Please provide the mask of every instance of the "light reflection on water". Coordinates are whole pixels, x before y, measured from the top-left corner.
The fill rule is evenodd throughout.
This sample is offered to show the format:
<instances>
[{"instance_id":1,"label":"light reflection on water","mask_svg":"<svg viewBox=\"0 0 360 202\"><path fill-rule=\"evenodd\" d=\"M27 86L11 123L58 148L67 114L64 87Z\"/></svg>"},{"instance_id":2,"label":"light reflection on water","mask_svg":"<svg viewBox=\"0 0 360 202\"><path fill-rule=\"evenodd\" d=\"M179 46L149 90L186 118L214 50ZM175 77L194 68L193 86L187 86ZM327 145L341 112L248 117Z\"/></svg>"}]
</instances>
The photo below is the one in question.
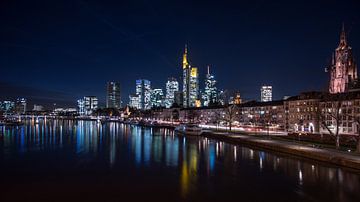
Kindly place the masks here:
<instances>
[{"instance_id":1,"label":"light reflection on water","mask_svg":"<svg viewBox=\"0 0 360 202\"><path fill-rule=\"evenodd\" d=\"M50 120L40 121L39 125L30 121L24 126L13 128L1 127L0 142L2 164L6 164L8 160L16 159L23 155L36 153L66 152L71 154L70 158L76 156L79 162L98 161L106 160L108 167L102 170L114 169L124 164L133 163L135 167L143 169L159 169L175 170L172 174L159 174L159 178L171 178L174 183L170 187L177 187L179 198L191 198L195 195L207 195L210 199L213 195L231 192L235 195L254 187L271 186L279 179L283 183L289 183L280 186L291 193L286 193L284 197L308 200L349 201L359 198L360 184L359 175L339 168L330 167L313 162L304 161L272 154L205 138L187 138L175 135L173 131L168 129L160 129L146 128L116 123L101 124L90 121ZM325 191L331 194L318 194L319 187ZM268 199L282 197L277 195L271 195L263 199ZM212 189L219 190L219 193L208 191ZM244 196L248 197L244 192Z\"/></svg>"}]
</instances>

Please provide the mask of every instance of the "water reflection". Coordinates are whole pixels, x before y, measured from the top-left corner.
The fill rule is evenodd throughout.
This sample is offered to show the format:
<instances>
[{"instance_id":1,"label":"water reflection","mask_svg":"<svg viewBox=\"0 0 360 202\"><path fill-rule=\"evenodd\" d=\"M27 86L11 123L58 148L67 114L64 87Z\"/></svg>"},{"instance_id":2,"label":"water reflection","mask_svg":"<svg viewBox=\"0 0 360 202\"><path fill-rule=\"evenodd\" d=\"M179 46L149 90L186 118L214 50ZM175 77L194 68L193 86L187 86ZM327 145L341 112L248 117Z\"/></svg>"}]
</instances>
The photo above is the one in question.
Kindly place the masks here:
<instances>
[{"instance_id":1,"label":"water reflection","mask_svg":"<svg viewBox=\"0 0 360 202\"><path fill-rule=\"evenodd\" d=\"M34 120L29 120L25 126L11 128L1 127L0 138L1 153L8 158L33 152L63 151L70 152L79 159L84 160L94 161L98 158L107 160L108 167L112 168L122 164L126 161L131 163L138 168L154 168L154 166L163 166L174 171L177 178L179 192L182 198L187 198L198 192L200 183L204 186L216 186L217 177L228 178L236 184L241 184L244 177L260 182L265 182L259 176L271 176L271 179L285 179L289 186L294 188L299 197L304 195L314 199L325 199L341 201L346 201L359 198L360 182L359 175L342 169L276 155L239 146L230 145L220 141L216 141L205 138L184 137L175 135L172 130L166 129L145 128L117 123L100 124L94 121L50 120L40 120L37 125ZM320 194L316 191L319 186L331 194ZM171 174L168 178L175 178Z\"/></svg>"}]
</instances>

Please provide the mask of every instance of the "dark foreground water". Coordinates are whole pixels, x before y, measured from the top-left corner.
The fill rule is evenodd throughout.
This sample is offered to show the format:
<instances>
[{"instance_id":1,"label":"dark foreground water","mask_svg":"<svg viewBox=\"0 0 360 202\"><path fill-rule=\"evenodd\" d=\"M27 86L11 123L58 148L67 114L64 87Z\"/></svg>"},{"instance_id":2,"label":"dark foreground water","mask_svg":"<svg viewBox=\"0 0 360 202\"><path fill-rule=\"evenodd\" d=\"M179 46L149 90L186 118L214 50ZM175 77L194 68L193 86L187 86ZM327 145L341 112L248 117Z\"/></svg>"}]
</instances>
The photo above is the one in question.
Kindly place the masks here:
<instances>
[{"instance_id":1,"label":"dark foreground water","mask_svg":"<svg viewBox=\"0 0 360 202\"><path fill-rule=\"evenodd\" d=\"M152 201L156 200L167 201L182 201L187 200L210 201L360 201L360 174L318 163L251 149L205 138L186 138L177 136L170 130L145 128L115 123L108 123L104 125L89 121L56 121L48 120L37 125L29 121L26 125L14 128L0 127L0 201L18 200L37 201L126 201L133 200Z\"/></svg>"}]
</instances>

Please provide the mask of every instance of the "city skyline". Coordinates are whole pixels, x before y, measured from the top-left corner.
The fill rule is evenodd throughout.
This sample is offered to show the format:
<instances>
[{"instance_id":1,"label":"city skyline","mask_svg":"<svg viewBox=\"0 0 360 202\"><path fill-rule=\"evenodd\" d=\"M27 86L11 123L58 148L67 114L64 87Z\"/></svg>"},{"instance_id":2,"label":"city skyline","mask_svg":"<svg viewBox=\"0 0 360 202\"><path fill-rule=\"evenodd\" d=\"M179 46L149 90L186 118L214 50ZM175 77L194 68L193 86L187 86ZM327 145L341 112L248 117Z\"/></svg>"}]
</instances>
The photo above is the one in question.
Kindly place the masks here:
<instances>
[{"instance_id":1,"label":"city skyline","mask_svg":"<svg viewBox=\"0 0 360 202\"><path fill-rule=\"evenodd\" d=\"M0 175L1 201L204 201L208 202L217 201L360 201L360 89L360 80L357 62L360 58L360 0L305 0L299 1L277 0L218 1L212 0L151 0L62 0L58 1L40 0L1 0L0 5L0 69Z\"/></svg>"},{"instance_id":2,"label":"city skyline","mask_svg":"<svg viewBox=\"0 0 360 202\"><path fill-rule=\"evenodd\" d=\"M193 28L179 33L175 32L174 25L186 23L197 16L193 12L183 19L173 16L170 21L162 20L150 14L146 5L139 4L139 12L144 12L144 16L150 15L150 19L159 19L153 25L158 28L163 23L172 22L163 29L156 30L154 35L149 27L131 32L126 22L120 20L114 9L124 9L124 15L128 17L137 6L130 3L128 9L117 7L111 8L106 4L99 10L94 10L94 6L103 5L99 2L67 2L57 3L63 7L58 8L41 1L36 4L15 4L5 3L3 8L22 11L11 24L4 22L4 31L1 43L0 65L6 69L1 81L2 99L23 97L32 102L76 106L75 100L84 95L97 95L101 106L105 106L105 86L108 81L119 81L122 87L123 103L128 103L128 95L132 92L134 79L145 77L152 81L153 86L164 89L167 77L174 77L181 81L181 58L184 43L188 44L191 54L191 62L198 67L200 78L200 89L204 88L203 80L205 79L207 65L211 66L218 83L218 89L227 89L240 92L245 100L261 99L258 90L264 82L274 87L273 99L280 99L286 95L294 95L304 91L315 90L327 90L328 74L323 71L331 62L331 54L337 46L342 24L344 22L348 41L354 49L353 54L356 60L360 56L359 21L359 17L356 11L359 6L355 1L339 2L331 2L324 5L319 2L310 5L297 7L285 2L277 2L265 5L261 2L243 4L233 3L219 8L218 15L209 18L220 22L198 19L188 25ZM41 8L48 8L49 12L68 8L72 8L69 12L70 16L78 14L89 19L77 19L73 24L69 23L69 19L59 14L49 19L42 19L45 31L41 33L41 27L30 23L26 27L26 17L40 18L44 12ZM154 11L158 16L162 11L177 11L181 8L175 8L178 3L171 3L157 7ZM216 8L216 3L209 2L207 8L193 3L190 10L197 9L201 14ZM308 10L308 16L299 19L300 14L288 13L296 8L301 11ZM65 30L69 31L74 25L85 21L84 26L65 35ZM102 28L103 32L97 32L93 34L85 34L89 29ZM2 22L12 16L4 9ZM320 4L327 8L318 12L315 8ZM248 14L242 14L244 5L249 7ZM266 14L271 16L271 27L267 23ZM222 12L231 6L235 7L228 13ZM284 74L297 76L287 78L279 77ZM288 20L279 17L285 14L290 15ZM25 30L29 36L23 36L19 30ZM39 56L47 56L42 62L38 62ZM226 26L220 23L225 21L233 22ZM35 10L38 14L30 12L26 6ZM225 31L233 28L235 32L231 34ZM92 42L93 47L88 47L85 42ZM60 31L59 35L50 35L55 31ZM306 77L308 82L297 82ZM165 29L173 30L169 36ZM94 57L91 61L94 65L88 61L90 55ZM259 35L262 29L267 34ZM119 42L116 36L126 41ZM168 35L164 39L160 39L164 34ZM62 24L61 29L54 25ZM255 19L254 13L260 14ZM201 27L205 31L198 32ZM46 38L38 39L46 34ZM104 36L110 36L106 41ZM58 79L53 79L55 73ZM281 9L280 5L287 9ZM106 51L102 52L101 47Z\"/></svg>"}]
</instances>

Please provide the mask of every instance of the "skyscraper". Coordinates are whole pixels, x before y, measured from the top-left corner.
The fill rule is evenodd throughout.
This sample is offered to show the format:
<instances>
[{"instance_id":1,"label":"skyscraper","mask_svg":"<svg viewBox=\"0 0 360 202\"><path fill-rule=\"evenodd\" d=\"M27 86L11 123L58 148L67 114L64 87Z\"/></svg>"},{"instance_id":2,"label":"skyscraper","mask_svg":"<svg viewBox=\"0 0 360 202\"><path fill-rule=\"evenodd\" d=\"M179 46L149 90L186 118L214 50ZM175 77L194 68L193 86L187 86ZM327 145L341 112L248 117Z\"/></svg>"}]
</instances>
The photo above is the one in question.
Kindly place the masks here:
<instances>
[{"instance_id":1,"label":"skyscraper","mask_svg":"<svg viewBox=\"0 0 360 202\"><path fill-rule=\"evenodd\" d=\"M166 84L166 93L165 104L166 108L170 108L173 104L175 101L175 92L179 91L179 84L175 77L174 79L173 77L171 78L169 78Z\"/></svg>"},{"instance_id":2,"label":"skyscraper","mask_svg":"<svg viewBox=\"0 0 360 202\"><path fill-rule=\"evenodd\" d=\"M151 83L149 80L143 79L139 79L137 80L136 81L136 95L140 96L139 97L139 109L144 110L151 109Z\"/></svg>"},{"instance_id":3,"label":"skyscraper","mask_svg":"<svg viewBox=\"0 0 360 202\"><path fill-rule=\"evenodd\" d=\"M217 103L218 96L217 94L216 81L214 77L214 75L210 74L210 68L208 65L208 70L205 81L205 89L202 98L203 98L203 102L204 106L209 106L209 105Z\"/></svg>"},{"instance_id":4,"label":"skyscraper","mask_svg":"<svg viewBox=\"0 0 360 202\"><path fill-rule=\"evenodd\" d=\"M357 66L353 57L352 53L352 49L347 43L345 30L343 24L342 31L340 37L340 43L336 49L332 59L332 63L330 69L329 68L330 73L330 77L329 92L332 93L342 93L347 91L353 87L356 83L358 78L357 70Z\"/></svg>"},{"instance_id":5,"label":"skyscraper","mask_svg":"<svg viewBox=\"0 0 360 202\"><path fill-rule=\"evenodd\" d=\"M117 109L121 108L121 104L120 87L120 83L118 82L108 82L107 85L107 90L106 103L106 107L109 108L117 108Z\"/></svg>"},{"instance_id":6,"label":"skyscraper","mask_svg":"<svg viewBox=\"0 0 360 202\"><path fill-rule=\"evenodd\" d=\"M130 97L129 98L130 102L129 101L129 106L136 109L140 109L141 107L139 101L140 103L139 96L136 94L132 94L128 96Z\"/></svg>"},{"instance_id":7,"label":"skyscraper","mask_svg":"<svg viewBox=\"0 0 360 202\"><path fill-rule=\"evenodd\" d=\"M151 91L151 107L163 107L164 105L164 98L163 89L154 89L152 90Z\"/></svg>"},{"instance_id":8,"label":"skyscraper","mask_svg":"<svg viewBox=\"0 0 360 202\"><path fill-rule=\"evenodd\" d=\"M261 102L265 102L272 101L272 86L265 86L265 85L261 87Z\"/></svg>"},{"instance_id":9,"label":"skyscraper","mask_svg":"<svg viewBox=\"0 0 360 202\"><path fill-rule=\"evenodd\" d=\"M187 50L187 46L185 46L185 50L183 56L183 107L187 108L188 107L195 107L199 96L199 86L198 69L195 67L191 67L191 66L188 61L187 55L188 51Z\"/></svg>"}]
</instances>

